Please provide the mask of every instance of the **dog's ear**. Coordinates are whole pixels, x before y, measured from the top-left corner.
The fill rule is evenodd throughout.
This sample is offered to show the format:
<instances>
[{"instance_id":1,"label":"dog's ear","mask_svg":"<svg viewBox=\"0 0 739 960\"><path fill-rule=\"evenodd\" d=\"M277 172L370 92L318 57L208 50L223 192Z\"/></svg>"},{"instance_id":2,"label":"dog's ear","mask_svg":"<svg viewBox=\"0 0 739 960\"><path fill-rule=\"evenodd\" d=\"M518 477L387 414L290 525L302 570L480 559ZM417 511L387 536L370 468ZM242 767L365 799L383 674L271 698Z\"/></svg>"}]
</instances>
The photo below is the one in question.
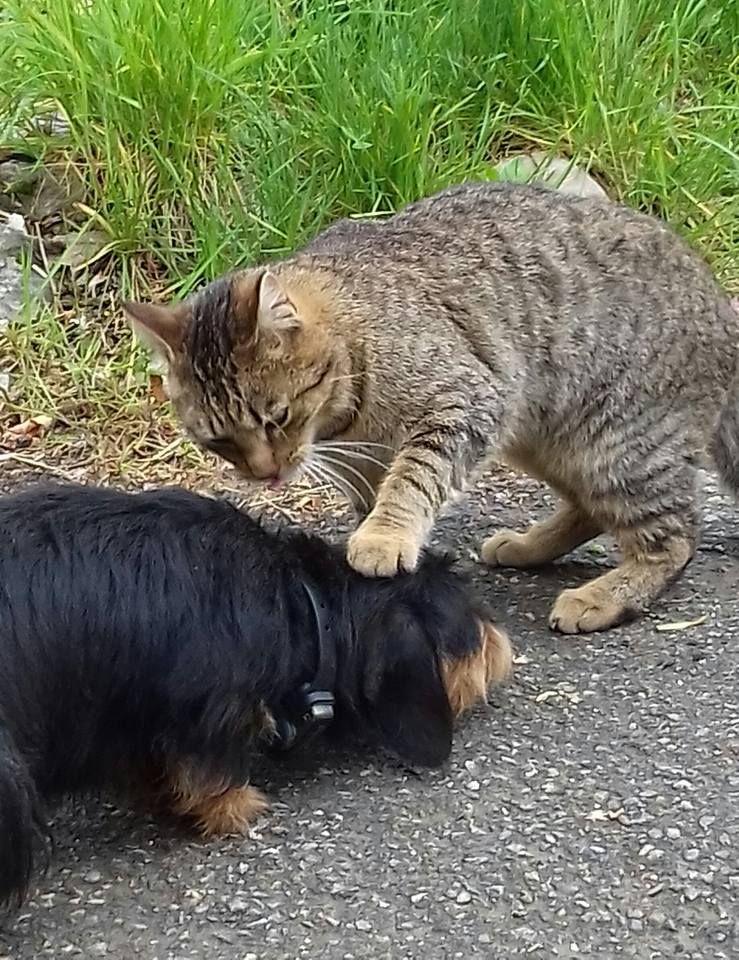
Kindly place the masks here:
<instances>
[{"instance_id":1,"label":"dog's ear","mask_svg":"<svg viewBox=\"0 0 739 960\"><path fill-rule=\"evenodd\" d=\"M436 651L411 613L394 611L391 615L378 618L368 638L369 663L365 679L365 695L372 705L372 713L383 742L407 762L430 767L438 766L445 762L451 753L453 717L441 675Z\"/></svg>"}]
</instances>

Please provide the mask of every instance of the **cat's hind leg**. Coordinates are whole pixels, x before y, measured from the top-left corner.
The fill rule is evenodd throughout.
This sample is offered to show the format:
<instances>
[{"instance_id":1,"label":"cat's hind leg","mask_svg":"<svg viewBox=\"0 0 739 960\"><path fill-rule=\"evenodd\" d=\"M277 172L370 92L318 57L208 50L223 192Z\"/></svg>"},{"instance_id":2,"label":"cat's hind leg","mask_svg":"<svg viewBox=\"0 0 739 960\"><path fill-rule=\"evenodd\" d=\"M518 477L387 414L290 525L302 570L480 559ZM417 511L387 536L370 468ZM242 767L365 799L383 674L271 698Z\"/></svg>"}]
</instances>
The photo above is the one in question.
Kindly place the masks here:
<instances>
[{"instance_id":1,"label":"cat's hind leg","mask_svg":"<svg viewBox=\"0 0 739 960\"><path fill-rule=\"evenodd\" d=\"M524 569L550 563L602 533L602 527L579 507L570 503L564 503L550 518L534 524L521 534L512 530L501 530L484 541L481 551L482 560L489 565Z\"/></svg>"},{"instance_id":2,"label":"cat's hind leg","mask_svg":"<svg viewBox=\"0 0 739 960\"><path fill-rule=\"evenodd\" d=\"M698 538L700 509L695 468L686 459L667 465L663 457L655 456L654 461L644 460L638 476L631 476L589 504L595 518L614 535L622 553L622 563L615 569L577 588L563 590L555 603L548 621L552 629L569 634L592 632L605 629L644 613L665 588L680 575L695 553Z\"/></svg>"}]
</instances>

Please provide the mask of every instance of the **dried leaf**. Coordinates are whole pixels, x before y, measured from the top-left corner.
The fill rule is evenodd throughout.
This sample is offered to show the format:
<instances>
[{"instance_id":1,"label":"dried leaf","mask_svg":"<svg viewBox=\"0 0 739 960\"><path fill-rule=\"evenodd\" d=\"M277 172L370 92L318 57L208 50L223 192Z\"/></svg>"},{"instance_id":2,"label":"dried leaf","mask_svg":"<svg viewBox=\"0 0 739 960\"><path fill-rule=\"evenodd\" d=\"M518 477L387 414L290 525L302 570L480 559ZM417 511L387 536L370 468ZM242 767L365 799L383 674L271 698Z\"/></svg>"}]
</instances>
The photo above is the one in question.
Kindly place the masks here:
<instances>
[{"instance_id":1,"label":"dried leaf","mask_svg":"<svg viewBox=\"0 0 739 960\"><path fill-rule=\"evenodd\" d=\"M618 821L624 813L624 808L621 807L616 810L604 810L601 808L596 808L588 814L584 818L593 822L611 822Z\"/></svg>"},{"instance_id":2,"label":"dried leaf","mask_svg":"<svg viewBox=\"0 0 739 960\"><path fill-rule=\"evenodd\" d=\"M578 704L582 702L582 697L576 691L551 689L543 692L535 697L535 702L546 702L554 698L559 698L564 699L574 704Z\"/></svg>"},{"instance_id":3,"label":"dried leaf","mask_svg":"<svg viewBox=\"0 0 739 960\"><path fill-rule=\"evenodd\" d=\"M34 439L43 436L52 426L54 421L52 417L47 415L38 415L29 418L14 426L9 428L9 433L17 437L24 437L30 439Z\"/></svg>"},{"instance_id":4,"label":"dried leaf","mask_svg":"<svg viewBox=\"0 0 739 960\"><path fill-rule=\"evenodd\" d=\"M162 377L153 373L149 378L149 394L159 403L165 403L167 400L167 396Z\"/></svg>"},{"instance_id":5,"label":"dried leaf","mask_svg":"<svg viewBox=\"0 0 739 960\"><path fill-rule=\"evenodd\" d=\"M692 620L685 620L666 623L661 623L656 625L656 630L660 632L673 632L682 631L699 625L703 623L707 620L707 615L702 616Z\"/></svg>"}]
</instances>

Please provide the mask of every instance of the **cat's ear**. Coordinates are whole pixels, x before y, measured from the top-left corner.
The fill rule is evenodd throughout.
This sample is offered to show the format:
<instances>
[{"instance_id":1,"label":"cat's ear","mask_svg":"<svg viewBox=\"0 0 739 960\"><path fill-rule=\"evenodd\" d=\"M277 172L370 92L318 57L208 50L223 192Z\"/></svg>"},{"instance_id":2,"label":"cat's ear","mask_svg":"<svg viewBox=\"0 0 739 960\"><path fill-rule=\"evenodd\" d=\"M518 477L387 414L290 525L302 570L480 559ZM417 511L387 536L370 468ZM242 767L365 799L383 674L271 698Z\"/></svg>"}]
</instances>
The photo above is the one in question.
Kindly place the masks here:
<instances>
[{"instance_id":1,"label":"cat's ear","mask_svg":"<svg viewBox=\"0 0 739 960\"><path fill-rule=\"evenodd\" d=\"M137 336L155 355L170 364L176 356L182 352L185 333L191 309L184 303L173 306L164 306L150 303L128 302L124 304L124 310Z\"/></svg>"},{"instance_id":2,"label":"cat's ear","mask_svg":"<svg viewBox=\"0 0 739 960\"><path fill-rule=\"evenodd\" d=\"M296 330L303 325L295 306L288 293L278 278L268 270L262 272L246 272L235 276L231 289L231 307L235 328L242 343L253 343L265 335L281 337Z\"/></svg>"},{"instance_id":3,"label":"cat's ear","mask_svg":"<svg viewBox=\"0 0 739 960\"><path fill-rule=\"evenodd\" d=\"M278 278L267 270L262 276L259 286L257 312L257 328L259 332L271 333L279 335L296 330L302 326L302 322L297 310L287 291Z\"/></svg>"}]
</instances>

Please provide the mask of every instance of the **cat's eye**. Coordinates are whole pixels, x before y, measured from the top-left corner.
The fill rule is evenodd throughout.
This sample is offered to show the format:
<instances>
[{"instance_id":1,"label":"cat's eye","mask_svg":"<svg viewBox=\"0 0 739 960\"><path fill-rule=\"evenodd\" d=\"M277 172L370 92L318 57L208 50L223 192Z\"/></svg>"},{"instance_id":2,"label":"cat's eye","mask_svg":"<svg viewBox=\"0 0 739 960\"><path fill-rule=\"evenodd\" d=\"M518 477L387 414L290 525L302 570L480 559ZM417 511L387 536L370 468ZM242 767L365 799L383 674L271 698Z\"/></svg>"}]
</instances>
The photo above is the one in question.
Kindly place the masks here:
<instances>
[{"instance_id":1,"label":"cat's eye","mask_svg":"<svg viewBox=\"0 0 739 960\"><path fill-rule=\"evenodd\" d=\"M288 407L279 408L273 412L270 418L271 424L278 428L281 428L287 425L290 417L290 411Z\"/></svg>"},{"instance_id":2,"label":"cat's eye","mask_svg":"<svg viewBox=\"0 0 739 960\"><path fill-rule=\"evenodd\" d=\"M233 463L240 463L243 459L241 451L236 443L232 440L228 438L223 437L221 438L213 438L203 442L203 446L211 452Z\"/></svg>"},{"instance_id":3,"label":"cat's eye","mask_svg":"<svg viewBox=\"0 0 739 960\"><path fill-rule=\"evenodd\" d=\"M315 389L323 383L332 368L332 363L330 360L325 367L317 377L317 378L310 383L307 387L305 387L296 394L296 398L302 396L310 392Z\"/></svg>"}]
</instances>

